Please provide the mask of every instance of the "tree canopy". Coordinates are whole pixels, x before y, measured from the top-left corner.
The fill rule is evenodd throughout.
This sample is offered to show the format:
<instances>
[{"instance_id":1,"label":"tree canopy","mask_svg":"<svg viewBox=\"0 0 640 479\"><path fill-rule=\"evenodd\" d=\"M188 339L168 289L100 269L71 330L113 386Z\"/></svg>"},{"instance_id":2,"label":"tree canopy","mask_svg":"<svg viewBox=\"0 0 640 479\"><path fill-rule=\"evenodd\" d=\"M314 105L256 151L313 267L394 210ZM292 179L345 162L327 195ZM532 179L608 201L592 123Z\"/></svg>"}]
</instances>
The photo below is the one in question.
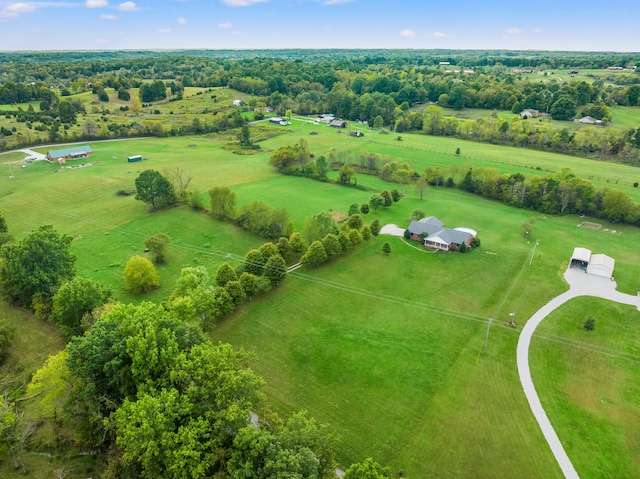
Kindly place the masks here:
<instances>
[{"instance_id":1,"label":"tree canopy","mask_svg":"<svg viewBox=\"0 0 640 479\"><path fill-rule=\"evenodd\" d=\"M135 199L140 200L151 205L152 209L160 209L177 204L177 199L172 185L160 172L153 170L145 170L135 179L136 194Z\"/></svg>"},{"instance_id":2,"label":"tree canopy","mask_svg":"<svg viewBox=\"0 0 640 479\"><path fill-rule=\"evenodd\" d=\"M55 290L64 281L72 278L75 273L75 257L69 250L72 240L71 236L59 234L51 225L44 225L28 234L22 241L4 244L0 249L0 279L4 291L10 299L24 306L31 306L35 296L51 298Z\"/></svg>"}]
</instances>

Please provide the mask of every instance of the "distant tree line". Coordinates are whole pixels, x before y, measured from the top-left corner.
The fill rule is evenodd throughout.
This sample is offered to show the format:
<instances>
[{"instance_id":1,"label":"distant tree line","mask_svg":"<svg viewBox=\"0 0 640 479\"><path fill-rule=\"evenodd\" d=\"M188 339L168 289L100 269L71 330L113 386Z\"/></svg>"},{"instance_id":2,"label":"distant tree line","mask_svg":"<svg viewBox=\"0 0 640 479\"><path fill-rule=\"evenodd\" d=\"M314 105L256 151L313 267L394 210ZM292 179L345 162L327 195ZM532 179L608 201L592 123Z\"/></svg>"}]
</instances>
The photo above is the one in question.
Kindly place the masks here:
<instances>
[{"instance_id":1,"label":"distant tree line","mask_svg":"<svg viewBox=\"0 0 640 479\"><path fill-rule=\"evenodd\" d=\"M477 120L460 120L451 116L445 116L442 108L432 105L425 110L423 121L423 132L430 135L455 137L467 140L504 145L511 145L585 157L593 157L603 160L615 161L636 166L640 166L640 128L621 129L610 127L586 126L576 129L555 126L547 122L541 123L533 119L507 121L496 116Z\"/></svg>"}]
</instances>

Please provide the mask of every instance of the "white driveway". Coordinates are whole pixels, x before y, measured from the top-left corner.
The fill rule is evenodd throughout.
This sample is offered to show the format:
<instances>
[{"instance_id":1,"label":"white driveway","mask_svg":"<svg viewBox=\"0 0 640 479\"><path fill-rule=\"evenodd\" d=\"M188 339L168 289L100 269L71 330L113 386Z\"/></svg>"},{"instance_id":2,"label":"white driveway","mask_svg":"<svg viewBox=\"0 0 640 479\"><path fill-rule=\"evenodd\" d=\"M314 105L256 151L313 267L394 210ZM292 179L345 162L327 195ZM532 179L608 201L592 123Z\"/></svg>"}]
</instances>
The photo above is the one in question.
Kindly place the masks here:
<instances>
[{"instance_id":1,"label":"white driveway","mask_svg":"<svg viewBox=\"0 0 640 479\"><path fill-rule=\"evenodd\" d=\"M640 311L640 296L625 294L617 291L615 282L606 278L587 274L582 270L569 268L564 274L564 279L569 283L570 290L554 298L536 312L527 322L520 335L517 347L517 366L522 386L532 411L565 477L569 479L575 479L580 478L564 449L543 408L534 386L529 366L528 355L531 339L536 328L546 316L570 299L580 296L591 296L606 299L624 304L635 305Z\"/></svg>"},{"instance_id":2,"label":"white driveway","mask_svg":"<svg viewBox=\"0 0 640 479\"><path fill-rule=\"evenodd\" d=\"M389 224L385 225L380 229L379 234L396 236L403 237L405 232L406 228L401 228L394 224Z\"/></svg>"}]
</instances>

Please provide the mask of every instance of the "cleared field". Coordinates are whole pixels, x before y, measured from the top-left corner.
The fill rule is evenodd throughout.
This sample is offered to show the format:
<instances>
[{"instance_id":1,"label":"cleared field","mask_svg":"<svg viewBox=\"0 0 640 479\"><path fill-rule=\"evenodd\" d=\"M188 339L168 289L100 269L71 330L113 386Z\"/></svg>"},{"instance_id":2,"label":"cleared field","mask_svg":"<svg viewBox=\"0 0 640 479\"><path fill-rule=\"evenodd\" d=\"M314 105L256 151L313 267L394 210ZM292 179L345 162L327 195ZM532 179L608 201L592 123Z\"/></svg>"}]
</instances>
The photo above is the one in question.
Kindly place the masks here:
<instances>
[{"instance_id":1,"label":"cleared field","mask_svg":"<svg viewBox=\"0 0 640 479\"><path fill-rule=\"evenodd\" d=\"M317 270L298 270L266 296L257 298L220 322L212 337L255 352L254 369L266 379L269 403L281 414L304 408L322 422L328 422L343 437L338 456L343 465L371 456L410 477L502 477L505 470L524 478L562 476L528 408L516 373L515 354L518 330L506 326L511 311L520 325L541 305L566 288L560 275L576 245L614 256L619 290L635 294L640 283L639 229L617 225L616 233L577 228L577 217L546 217L472 196L455 189L431 188L421 202L410 188L361 175L357 182L376 188L399 188L407 195L400 202L364 217L405 226L414 208L439 217L448 227L466 226L477 230L483 246L467 254L433 254L397 238L379 237ZM261 142L260 153L239 156L221 148L234 134L94 143L93 166L69 170L42 161L20 170L14 179L0 177L0 209L11 231L19 238L42 223L51 223L60 231L79 238L71 246L78 259L78 273L110 283L121 301L164 300L183 266L203 264L212 274L228 252L239 255L264 242L229 224L214 221L204 215L181 208L150 214L146 204L114 193L133 189L137 174L148 167L162 171L180 166L194 173L192 185L204 195L211 186L228 185L237 194L239 206L257 199L288 210L298 230L306 217L328 208L346 211L350 203L364 203L372 193L278 174L268 164L269 152L304 138L315 155L328 154L331 149L374 152L411 162L416 170L454 163L497 167L502 172L523 172L529 175L556 170L573 160L575 171L609 176L615 166L622 175L638 171L632 168L537 152L414 135L403 135L404 141L368 132L364 138L354 138L333 129L295 121L282 135ZM168 265L160 268L162 287L152 295L134 297L123 290L122 271L129 256L142 253L144 238L161 231L173 237ZM521 236L521 225L533 217L532 238L541 240L533 257L533 245ZM127 164L124 157L137 153L149 158L146 163ZM487 321L494 317L486 353L484 349ZM387 257L380 252L383 242L390 241L393 252ZM627 450L613 449L621 462L629 462ZM594 468L598 457L586 457L586 468ZM455 156L455 148L461 147L463 159Z\"/></svg>"},{"instance_id":2,"label":"cleared field","mask_svg":"<svg viewBox=\"0 0 640 479\"><path fill-rule=\"evenodd\" d=\"M638 369L640 341L640 314L636 308L591 298L577 298L551 315L540 325L533 339L531 351L532 375L544 406L578 472L581 477L635 477L640 469L640 373ZM588 316L595 318L595 331L587 332L582 326ZM573 342L580 347L567 347L568 342Z\"/></svg>"},{"instance_id":3,"label":"cleared field","mask_svg":"<svg viewBox=\"0 0 640 479\"><path fill-rule=\"evenodd\" d=\"M617 127L626 128L640 128L640 107L614 106L611 108L613 125Z\"/></svg>"},{"instance_id":4,"label":"cleared field","mask_svg":"<svg viewBox=\"0 0 640 479\"><path fill-rule=\"evenodd\" d=\"M255 369L266 378L268 395L282 412L305 408L322 420L339 426L344 439L342 461L374 455L411 477L498 477L507 469L519 477L560 477L523 398L514 364L517 330L505 326L513 310L517 321L526 319L542 304L565 288L560 275L575 242L610 251L620 262L638 264L638 255L631 252L638 235L634 230L625 231L624 242L610 234L578 229L570 218L538 219L534 230L542 242L529 268L532 245L519 237L519 226L530 214L480 200L468 201L468 195L442 188L435 190L420 207L451 225L477 228L483 247L467 255L426 253L408 246L401 239L384 237L333 264L290 277L271 297L249 305L215 329L213 337L256 352ZM404 199L379 215L386 222L401 223L420 202L416 200ZM497 318L490 333L488 352L482 355L487 317ZM383 241L390 241L393 251L387 258L380 251ZM626 286L637 287L637 276Z\"/></svg>"}]
</instances>

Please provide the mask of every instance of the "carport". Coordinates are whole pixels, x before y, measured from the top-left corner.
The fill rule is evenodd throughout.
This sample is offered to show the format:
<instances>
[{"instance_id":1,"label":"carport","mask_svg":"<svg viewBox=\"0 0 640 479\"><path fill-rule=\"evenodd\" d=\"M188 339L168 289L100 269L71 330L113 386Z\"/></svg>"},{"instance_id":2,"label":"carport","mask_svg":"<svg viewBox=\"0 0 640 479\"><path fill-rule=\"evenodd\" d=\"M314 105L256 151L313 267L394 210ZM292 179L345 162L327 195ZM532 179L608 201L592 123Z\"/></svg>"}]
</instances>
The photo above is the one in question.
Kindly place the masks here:
<instances>
[{"instance_id":1,"label":"carport","mask_svg":"<svg viewBox=\"0 0 640 479\"><path fill-rule=\"evenodd\" d=\"M580 247L576 247L572 255L571 260L571 267L578 267L584 270L587 270L592 255L590 250L585 248Z\"/></svg>"}]
</instances>

